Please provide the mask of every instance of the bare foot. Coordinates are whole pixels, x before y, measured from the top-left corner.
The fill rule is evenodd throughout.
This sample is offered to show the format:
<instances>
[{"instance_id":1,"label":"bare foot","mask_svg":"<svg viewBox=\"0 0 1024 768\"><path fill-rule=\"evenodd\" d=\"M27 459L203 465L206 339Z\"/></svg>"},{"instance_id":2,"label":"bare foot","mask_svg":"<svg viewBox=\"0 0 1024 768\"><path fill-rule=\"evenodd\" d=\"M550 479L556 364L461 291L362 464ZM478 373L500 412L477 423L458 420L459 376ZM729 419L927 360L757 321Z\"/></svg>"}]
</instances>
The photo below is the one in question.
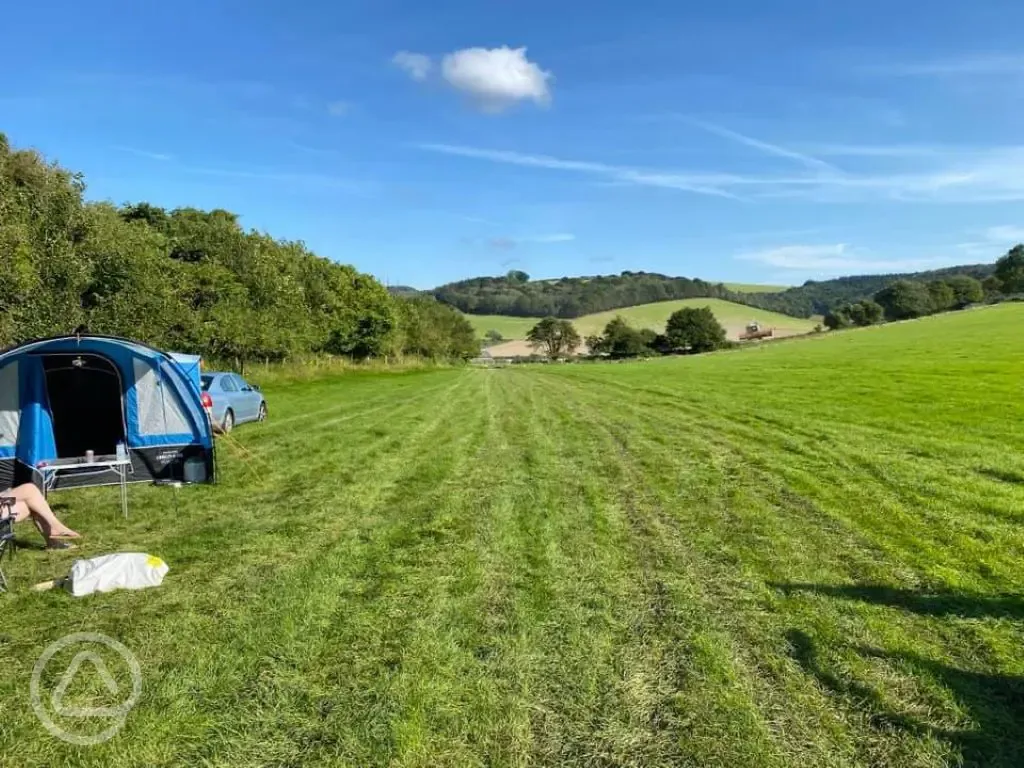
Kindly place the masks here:
<instances>
[{"instance_id":1,"label":"bare foot","mask_svg":"<svg viewBox=\"0 0 1024 768\"><path fill-rule=\"evenodd\" d=\"M55 539L76 539L81 538L81 535L71 529L65 527L58 530L53 530L48 538Z\"/></svg>"}]
</instances>

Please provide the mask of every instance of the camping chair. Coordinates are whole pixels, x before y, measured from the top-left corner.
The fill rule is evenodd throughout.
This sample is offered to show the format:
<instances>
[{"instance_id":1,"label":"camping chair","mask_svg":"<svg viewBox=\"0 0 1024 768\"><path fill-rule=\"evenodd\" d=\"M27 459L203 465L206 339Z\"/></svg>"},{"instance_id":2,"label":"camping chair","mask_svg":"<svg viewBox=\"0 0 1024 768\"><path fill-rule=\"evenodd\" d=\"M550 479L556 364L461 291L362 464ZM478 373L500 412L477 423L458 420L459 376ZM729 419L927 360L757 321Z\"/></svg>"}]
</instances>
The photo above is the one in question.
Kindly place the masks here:
<instances>
[{"instance_id":1,"label":"camping chair","mask_svg":"<svg viewBox=\"0 0 1024 768\"><path fill-rule=\"evenodd\" d=\"M8 497L0 497L0 592L7 592L8 584L2 569L4 556L13 557L14 547L14 509L15 499Z\"/></svg>"}]
</instances>

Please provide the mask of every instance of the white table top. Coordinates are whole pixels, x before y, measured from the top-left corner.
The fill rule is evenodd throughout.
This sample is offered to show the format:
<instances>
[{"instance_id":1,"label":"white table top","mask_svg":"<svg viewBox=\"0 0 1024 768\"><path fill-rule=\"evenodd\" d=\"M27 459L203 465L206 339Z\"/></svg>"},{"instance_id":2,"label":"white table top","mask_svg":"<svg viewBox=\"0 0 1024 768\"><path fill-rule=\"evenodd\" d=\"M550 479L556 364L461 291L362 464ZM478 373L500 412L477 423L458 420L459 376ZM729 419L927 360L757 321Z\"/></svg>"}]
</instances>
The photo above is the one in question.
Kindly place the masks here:
<instances>
[{"instance_id":1,"label":"white table top","mask_svg":"<svg viewBox=\"0 0 1024 768\"><path fill-rule=\"evenodd\" d=\"M131 460L129 456L118 458L115 454L94 456L92 461L88 461L83 457L62 458L46 462L45 466L37 467L41 471L60 469L102 467L110 468L131 465Z\"/></svg>"}]
</instances>

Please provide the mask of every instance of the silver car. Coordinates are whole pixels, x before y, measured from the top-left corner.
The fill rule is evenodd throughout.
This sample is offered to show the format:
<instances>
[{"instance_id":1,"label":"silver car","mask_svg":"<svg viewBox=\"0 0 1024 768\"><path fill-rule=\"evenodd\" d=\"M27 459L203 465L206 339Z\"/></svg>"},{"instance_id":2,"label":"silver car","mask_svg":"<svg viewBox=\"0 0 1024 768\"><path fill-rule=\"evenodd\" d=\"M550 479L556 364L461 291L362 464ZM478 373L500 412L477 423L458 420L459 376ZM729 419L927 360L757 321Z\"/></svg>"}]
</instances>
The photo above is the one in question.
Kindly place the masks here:
<instances>
[{"instance_id":1,"label":"silver car","mask_svg":"<svg viewBox=\"0 0 1024 768\"><path fill-rule=\"evenodd\" d=\"M201 374L202 401L210 416L214 427L225 433L231 432L236 424L253 421L264 421L267 417L268 412L265 399L258 387L249 384L237 374L226 372L212 372Z\"/></svg>"}]
</instances>

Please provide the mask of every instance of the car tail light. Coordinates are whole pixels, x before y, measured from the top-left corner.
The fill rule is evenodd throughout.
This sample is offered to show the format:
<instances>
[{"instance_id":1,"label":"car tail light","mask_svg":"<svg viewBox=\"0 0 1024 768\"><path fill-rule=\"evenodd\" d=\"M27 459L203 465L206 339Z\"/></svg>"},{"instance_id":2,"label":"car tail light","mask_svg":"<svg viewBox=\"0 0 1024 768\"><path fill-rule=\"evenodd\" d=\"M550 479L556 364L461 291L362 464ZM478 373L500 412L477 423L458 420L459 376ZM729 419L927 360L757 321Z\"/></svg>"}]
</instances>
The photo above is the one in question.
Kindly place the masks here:
<instances>
[{"instance_id":1,"label":"car tail light","mask_svg":"<svg viewBox=\"0 0 1024 768\"><path fill-rule=\"evenodd\" d=\"M206 391L201 394L201 402L204 409L208 412L212 411L213 404L211 396Z\"/></svg>"}]
</instances>

